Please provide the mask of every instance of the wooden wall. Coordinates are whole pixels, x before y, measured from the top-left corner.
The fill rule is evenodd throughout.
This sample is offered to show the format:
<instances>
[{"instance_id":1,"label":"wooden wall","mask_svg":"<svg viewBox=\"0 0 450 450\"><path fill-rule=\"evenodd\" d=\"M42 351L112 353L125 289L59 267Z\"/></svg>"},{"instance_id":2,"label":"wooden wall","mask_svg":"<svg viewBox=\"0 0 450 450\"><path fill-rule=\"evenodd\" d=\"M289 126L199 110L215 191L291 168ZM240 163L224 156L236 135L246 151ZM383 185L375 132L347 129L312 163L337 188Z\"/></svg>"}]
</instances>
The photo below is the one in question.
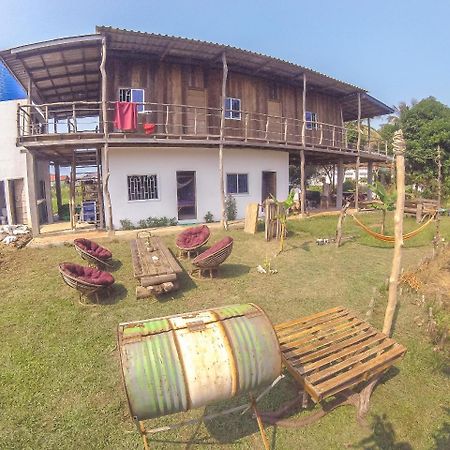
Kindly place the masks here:
<instances>
[{"instance_id":1,"label":"wooden wall","mask_svg":"<svg viewBox=\"0 0 450 450\"><path fill-rule=\"evenodd\" d=\"M222 73L220 69L191 65L186 65L162 62L158 60L119 57L115 56L109 58L107 69L108 79L108 96L110 101L117 101L119 88L145 88L145 101L158 103L187 104L188 88L205 89L205 98L209 108L220 108L220 100ZM298 87L284 83L233 72L233 68L230 64L227 88L227 96L240 98L242 110L252 113L268 114L268 101L279 101L281 113L283 117L302 119L302 94L300 81ZM319 121L339 125L341 121L339 103L334 97L322 95L315 92L307 93L307 110L317 112ZM235 130L237 134L241 132L245 120L227 120L228 131ZM209 119L210 133L218 132L219 124L219 117ZM164 123L164 117L154 115L146 119ZM172 123L180 123L180 119L175 115L170 118ZM258 123L258 127L263 131L266 123ZM300 135L302 130L295 130L296 134ZM180 131L173 128L174 133Z\"/></svg>"}]
</instances>

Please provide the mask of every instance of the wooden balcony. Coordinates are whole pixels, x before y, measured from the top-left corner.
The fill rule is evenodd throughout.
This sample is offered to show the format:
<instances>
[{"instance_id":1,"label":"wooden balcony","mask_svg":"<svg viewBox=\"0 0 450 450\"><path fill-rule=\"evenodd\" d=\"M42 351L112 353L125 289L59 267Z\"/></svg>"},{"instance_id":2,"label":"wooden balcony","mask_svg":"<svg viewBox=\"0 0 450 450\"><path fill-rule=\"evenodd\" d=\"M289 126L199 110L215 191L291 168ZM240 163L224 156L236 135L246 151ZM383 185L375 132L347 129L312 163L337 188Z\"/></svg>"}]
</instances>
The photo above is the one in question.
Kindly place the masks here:
<instances>
[{"instance_id":1,"label":"wooden balcony","mask_svg":"<svg viewBox=\"0 0 450 450\"><path fill-rule=\"evenodd\" d=\"M115 110L115 102L110 102L107 106L108 114L105 128L101 116L101 102L62 102L41 105L19 105L17 118L18 144L31 149L58 147L70 148L99 147L104 143L105 138L104 129L108 130L108 140L110 146L176 145L207 146L217 145L220 139L221 109L211 108L187 105L152 103L137 103L138 111L137 130L124 132L115 128L114 122ZM243 146L295 151L303 148L310 152L329 153L353 156L358 154L356 144L351 142L349 129L338 125L319 122L309 122L294 118L243 111L226 111L226 117L224 127L224 143L228 146ZM360 155L365 158L382 161L389 159L386 143L380 140L371 139L361 146ZM154 124L154 130L150 133L145 133L149 124Z\"/></svg>"}]
</instances>

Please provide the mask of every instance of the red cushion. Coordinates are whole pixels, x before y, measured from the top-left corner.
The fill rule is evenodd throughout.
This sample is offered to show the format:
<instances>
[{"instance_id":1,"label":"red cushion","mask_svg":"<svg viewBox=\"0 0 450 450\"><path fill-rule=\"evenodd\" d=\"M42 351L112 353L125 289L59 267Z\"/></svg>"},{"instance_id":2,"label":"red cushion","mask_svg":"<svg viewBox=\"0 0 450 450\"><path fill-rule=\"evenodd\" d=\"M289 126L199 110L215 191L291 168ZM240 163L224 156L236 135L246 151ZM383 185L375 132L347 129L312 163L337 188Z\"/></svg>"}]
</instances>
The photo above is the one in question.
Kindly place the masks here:
<instances>
[{"instance_id":1,"label":"red cushion","mask_svg":"<svg viewBox=\"0 0 450 450\"><path fill-rule=\"evenodd\" d=\"M95 242L85 238L79 238L74 240L74 244L76 245L89 254L99 259L103 260L107 260L112 258L112 253L107 249L101 246Z\"/></svg>"},{"instance_id":2,"label":"red cushion","mask_svg":"<svg viewBox=\"0 0 450 450\"><path fill-rule=\"evenodd\" d=\"M194 265L197 261L200 261L229 245L229 244L233 242L233 238L226 236L211 247L196 257L193 261Z\"/></svg>"},{"instance_id":3,"label":"red cushion","mask_svg":"<svg viewBox=\"0 0 450 450\"><path fill-rule=\"evenodd\" d=\"M177 237L176 241L176 245L180 248L194 248L199 246L205 243L210 236L210 232L209 228L205 225L200 225L202 226L192 227L185 230Z\"/></svg>"},{"instance_id":4,"label":"red cushion","mask_svg":"<svg viewBox=\"0 0 450 450\"><path fill-rule=\"evenodd\" d=\"M115 281L113 276L109 273L97 269L72 263L61 263L61 268L64 272L73 277L91 284L99 285L108 286L112 285Z\"/></svg>"}]
</instances>

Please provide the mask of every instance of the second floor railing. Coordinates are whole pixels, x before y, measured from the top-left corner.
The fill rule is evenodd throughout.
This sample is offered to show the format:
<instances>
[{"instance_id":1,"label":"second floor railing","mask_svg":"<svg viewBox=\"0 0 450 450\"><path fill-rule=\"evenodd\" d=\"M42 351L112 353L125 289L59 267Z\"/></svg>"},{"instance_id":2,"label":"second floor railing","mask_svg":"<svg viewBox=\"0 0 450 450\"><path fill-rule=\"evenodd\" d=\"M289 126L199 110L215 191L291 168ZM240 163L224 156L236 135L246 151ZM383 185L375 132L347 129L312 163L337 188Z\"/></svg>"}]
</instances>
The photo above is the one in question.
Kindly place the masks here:
<instances>
[{"instance_id":1,"label":"second floor railing","mask_svg":"<svg viewBox=\"0 0 450 450\"><path fill-rule=\"evenodd\" d=\"M101 102L62 102L42 105L19 105L17 121L19 139L42 136L63 135L71 136L76 133L87 136L103 134L105 122L111 137L127 136L146 137L158 139L197 139L216 140L220 138L221 109L189 105L156 103L137 103L137 123L135 129L125 131L117 129L115 122L115 102L107 102L107 120L103 122L101 112L102 106ZM339 125L274 115L244 111L225 111L224 139L248 142L259 142L276 145L287 145L320 147L353 152L357 151L355 132ZM379 139L361 136L361 151L387 155L387 144Z\"/></svg>"}]
</instances>

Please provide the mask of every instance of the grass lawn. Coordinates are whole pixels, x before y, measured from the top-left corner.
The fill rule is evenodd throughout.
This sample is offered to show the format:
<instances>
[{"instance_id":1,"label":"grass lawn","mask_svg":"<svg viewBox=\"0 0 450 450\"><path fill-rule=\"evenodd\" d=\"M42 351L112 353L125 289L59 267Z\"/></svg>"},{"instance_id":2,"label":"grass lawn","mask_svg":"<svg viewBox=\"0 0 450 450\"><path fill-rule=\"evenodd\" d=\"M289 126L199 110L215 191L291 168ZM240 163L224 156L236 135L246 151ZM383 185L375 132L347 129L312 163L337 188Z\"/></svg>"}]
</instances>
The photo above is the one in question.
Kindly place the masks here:
<instances>
[{"instance_id":1,"label":"grass lawn","mask_svg":"<svg viewBox=\"0 0 450 450\"><path fill-rule=\"evenodd\" d=\"M129 416L121 380L116 343L116 329L119 322L149 318L240 302L254 302L262 306L275 323L340 305L350 308L363 318L374 292L377 300L371 322L381 329L386 300L385 281L389 274L392 254L390 247L367 236L348 217L345 233L356 238L337 250L334 245L316 246L315 238L333 236L336 222L335 216L290 221L286 251L271 261L278 274L270 276L258 274L254 268L276 253L278 242L265 243L261 232L254 236L236 230L229 233L235 240L234 252L223 267L220 280L196 282L183 273L181 288L175 295L156 302L136 299L128 241L115 239L106 243L121 264L114 273L117 282L113 297L105 305L84 308L77 302L77 294L62 283L56 265L63 261L80 262L75 250L68 246L43 249L4 250L0 258L0 403L0 449L141 449L142 443ZM272 449L450 449L450 394L449 365L442 355L435 352L423 330L415 325L414 319L427 313L414 303L415 298L406 294L402 296L394 337L409 349L404 360L387 374L373 393L367 427L359 426L352 407L339 408L314 425L302 429L267 427ZM248 415L222 418L208 423L156 435L151 448L261 449L256 422ZM424 233L407 243L404 253L404 267L413 266L431 251L432 225ZM294 394L293 386L289 379L283 381L260 403L263 410L274 409ZM154 420L151 425L156 426L203 415L203 409ZM221 404L207 407L206 414L247 401L243 396ZM450 239L450 218L442 222L443 236ZM376 223L380 216L375 214L364 216L366 223ZM406 225L407 232L417 226L411 218ZM212 243L223 236L224 232L213 232ZM166 236L166 242L174 248L174 236ZM182 262L185 269L190 270L190 262ZM392 230L392 217L389 218L388 232Z\"/></svg>"}]
</instances>

